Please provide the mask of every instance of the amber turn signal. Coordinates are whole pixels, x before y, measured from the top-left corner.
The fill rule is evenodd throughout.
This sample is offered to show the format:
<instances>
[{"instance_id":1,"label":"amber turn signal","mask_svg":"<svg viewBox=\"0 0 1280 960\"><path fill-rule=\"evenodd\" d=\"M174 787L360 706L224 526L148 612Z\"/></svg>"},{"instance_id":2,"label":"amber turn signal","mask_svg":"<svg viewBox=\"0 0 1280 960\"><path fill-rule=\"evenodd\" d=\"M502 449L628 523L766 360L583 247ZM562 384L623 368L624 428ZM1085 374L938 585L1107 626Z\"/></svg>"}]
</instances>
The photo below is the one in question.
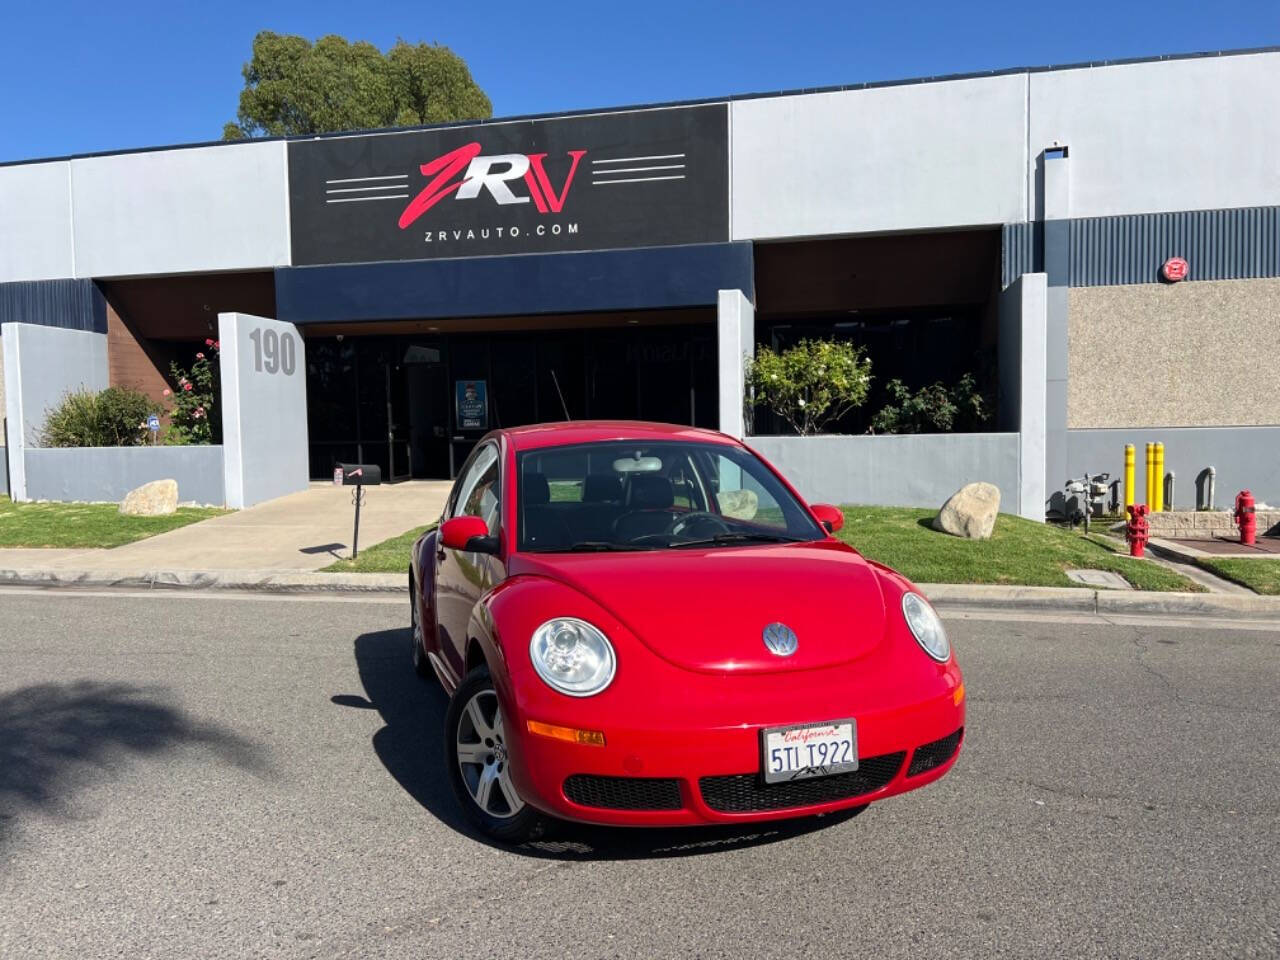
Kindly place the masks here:
<instances>
[{"instance_id":1,"label":"amber turn signal","mask_svg":"<svg viewBox=\"0 0 1280 960\"><path fill-rule=\"evenodd\" d=\"M965 699L965 688L963 683L960 683L955 689L953 693L953 705L957 706Z\"/></svg>"},{"instance_id":2,"label":"amber turn signal","mask_svg":"<svg viewBox=\"0 0 1280 960\"><path fill-rule=\"evenodd\" d=\"M604 733L599 731L585 730L545 723L539 721L529 720L527 726L529 732L538 735L573 743L604 747L606 742Z\"/></svg>"}]
</instances>

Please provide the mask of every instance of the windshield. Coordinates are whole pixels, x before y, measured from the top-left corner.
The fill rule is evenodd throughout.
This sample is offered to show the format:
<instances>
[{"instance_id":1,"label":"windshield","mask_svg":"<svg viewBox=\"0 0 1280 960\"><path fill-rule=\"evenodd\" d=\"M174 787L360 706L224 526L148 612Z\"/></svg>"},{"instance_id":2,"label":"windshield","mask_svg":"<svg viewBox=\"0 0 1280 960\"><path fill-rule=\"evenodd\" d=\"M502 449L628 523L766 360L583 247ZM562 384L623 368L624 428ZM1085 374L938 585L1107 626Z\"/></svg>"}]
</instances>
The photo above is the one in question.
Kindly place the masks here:
<instances>
[{"instance_id":1,"label":"windshield","mask_svg":"<svg viewBox=\"0 0 1280 960\"><path fill-rule=\"evenodd\" d=\"M711 443L613 441L526 451L518 456L518 523L520 550L543 552L673 549L819 540L826 535L801 504L753 454L740 448Z\"/></svg>"}]
</instances>

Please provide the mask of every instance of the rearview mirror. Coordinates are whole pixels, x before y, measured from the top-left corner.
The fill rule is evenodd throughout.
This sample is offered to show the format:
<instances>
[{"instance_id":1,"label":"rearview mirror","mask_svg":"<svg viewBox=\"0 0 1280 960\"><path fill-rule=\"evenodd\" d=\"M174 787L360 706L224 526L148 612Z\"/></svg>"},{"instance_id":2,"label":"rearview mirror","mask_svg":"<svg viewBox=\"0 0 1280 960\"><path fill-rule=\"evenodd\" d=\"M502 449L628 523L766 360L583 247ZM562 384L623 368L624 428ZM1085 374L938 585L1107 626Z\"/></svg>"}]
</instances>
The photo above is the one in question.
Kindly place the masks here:
<instances>
[{"instance_id":1,"label":"rearview mirror","mask_svg":"<svg viewBox=\"0 0 1280 960\"><path fill-rule=\"evenodd\" d=\"M440 538L443 546L450 549L474 552L496 554L498 539L488 535L488 526L482 518L474 516L458 516L445 521L440 530Z\"/></svg>"},{"instance_id":2,"label":"rearview mirror","mask_svg":"<svg viewBox=\"0 0 1280 960\"><path fill-rule=\"evenodd\" d=\"M839 508L828 504L812 504L811 509L813 514L829 532L833 533L840 530L843 525L843 513Z\"/></svg>"}]
</instances>

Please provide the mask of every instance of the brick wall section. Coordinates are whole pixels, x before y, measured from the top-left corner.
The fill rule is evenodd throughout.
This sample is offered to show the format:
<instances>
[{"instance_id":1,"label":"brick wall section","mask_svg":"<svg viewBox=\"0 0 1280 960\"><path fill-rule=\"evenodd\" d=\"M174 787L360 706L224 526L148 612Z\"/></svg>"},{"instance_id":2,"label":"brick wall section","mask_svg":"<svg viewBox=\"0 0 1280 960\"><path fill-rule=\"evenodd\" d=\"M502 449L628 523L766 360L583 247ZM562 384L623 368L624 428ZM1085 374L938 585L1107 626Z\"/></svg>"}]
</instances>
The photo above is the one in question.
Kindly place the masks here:
<instances>
[{"instance_id":1,"label":"brick wall section","mask_svg":"<svg viewBox=\"0 0 1280 960\"><path fill-rule=\"evenodd\" d=\"M150 349L137 337L113 307L107 304L107 333L109 382L114 386L123 386L142 391L159 403L164 403L163 392L169 385L166 379L167 361L156 352Z\"/></svg>"},{"instance_id":2,"label":"brick wall section","mask_svg":"<svg viewBox=\"0 0 1280 960\"><path fill-rule=\"evenodd\" d=\"M1074 288L1069 293L1068 426L1072 428L1280 425L1280 278Z\"/></svg>"},{"instance_id":3,"label":"brick wall section","mask_svg":"<svg viewBox=\"0 0 1280 960\"><path fill-rule=\"evenodd\" d=\"M1234 538L1238 536L1238 528L1234 525L1231 511L1170 511L1148 515L1150 536L1165 539L1205 539L1210 540L1220 537ZM1280 510L1256 510L1257 535L1280 535Z\"/></svg>"}]
</instances>

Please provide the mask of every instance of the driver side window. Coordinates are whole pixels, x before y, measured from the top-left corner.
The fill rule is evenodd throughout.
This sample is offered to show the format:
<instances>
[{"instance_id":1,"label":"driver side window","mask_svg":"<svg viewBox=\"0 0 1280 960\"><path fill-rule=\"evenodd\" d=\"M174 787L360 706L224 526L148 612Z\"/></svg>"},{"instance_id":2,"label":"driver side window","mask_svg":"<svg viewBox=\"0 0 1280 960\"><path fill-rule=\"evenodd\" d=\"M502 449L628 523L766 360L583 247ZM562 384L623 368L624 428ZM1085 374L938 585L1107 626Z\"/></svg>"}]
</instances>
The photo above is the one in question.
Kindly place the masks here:
<instances>
[{"instance_id":1,"label":"driver side window","mask_svg":"<svg viewBox=\"0 0 1280 960\"><path fill-rule=\"evenodd\" d=\"M496 535L499 527L500 515L498 452L492 444L482 449L470 466L459 483L459 492L451 516L477 516L485 520L490 536Z\"/></svg>"}]
</instances>

